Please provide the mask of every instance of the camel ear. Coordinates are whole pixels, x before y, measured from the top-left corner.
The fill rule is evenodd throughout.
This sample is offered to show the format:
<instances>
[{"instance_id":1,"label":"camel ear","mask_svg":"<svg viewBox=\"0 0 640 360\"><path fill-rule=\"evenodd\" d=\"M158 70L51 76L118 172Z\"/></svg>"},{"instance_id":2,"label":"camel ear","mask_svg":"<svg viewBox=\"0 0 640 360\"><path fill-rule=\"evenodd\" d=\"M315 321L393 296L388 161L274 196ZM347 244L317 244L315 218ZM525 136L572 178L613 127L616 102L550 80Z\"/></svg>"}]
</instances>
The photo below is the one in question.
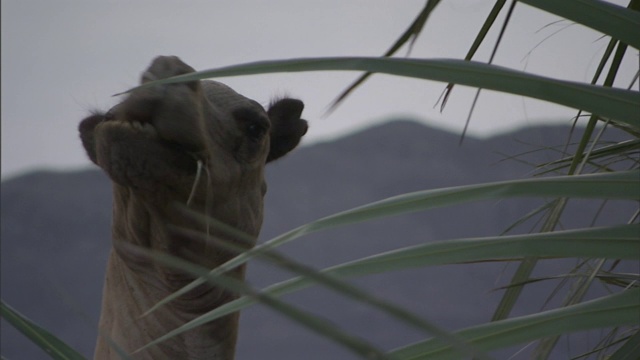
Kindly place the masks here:
<instances>
[{"instance_id":1,"label":"camel ear","mask_svg":"<svg viewBox=\"0 0 640 360\"><path fill-rule=\"evenodd\" d=\"M302 137L307 132L308 126L307 122L300 118L304 107L303 102L297 99L285 98L271 104L267 112L271 122L270 139L270 151L266 161L269 162L277 159L283 156L296 147L299 143Z\"/></svg>"}]
</instances>

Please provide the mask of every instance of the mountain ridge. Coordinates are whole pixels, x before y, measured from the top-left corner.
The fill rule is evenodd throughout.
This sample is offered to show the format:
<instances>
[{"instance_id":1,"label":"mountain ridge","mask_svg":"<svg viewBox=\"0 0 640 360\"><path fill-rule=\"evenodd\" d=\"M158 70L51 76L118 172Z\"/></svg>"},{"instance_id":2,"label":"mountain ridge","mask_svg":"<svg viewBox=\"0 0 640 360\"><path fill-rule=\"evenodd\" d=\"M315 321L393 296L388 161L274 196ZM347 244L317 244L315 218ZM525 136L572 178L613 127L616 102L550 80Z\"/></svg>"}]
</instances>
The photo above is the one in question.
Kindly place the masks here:
<instances>
[{"instance_id":1,"label":"mountain ridge","mask_svg":"<svg viewBox=\"0 0 640 360\"><path fill-rule=\"evenodd\" d=\"M459 135L409 121L397 121L373 127L333 141L305 146L267 167L268 188L265 207L265 221L259 241L263 242L297 226L330 214L403 193L420 190L526 177L534 170L529 164L547 161L557 156L554 152L530 152L540 143L563 146L569 127L549 126L528 129L483 140L469 137L458 147ZM38 171L1 182L2 216L1 286L4 300L88 356L93 352L105 264L110 244L111 186L106 176L96 168L72 172ZM310 235L279 248L284 255L318 269L400 247L455 238L495 235L542 202L537 200L521 199L495 202L480 202L378 220ZM501 293L488 291L497 286L496 279L508 280L511 269L504 271L504 265L495 263L415 269L349 280L365 289L407 308L450 330L488 321ZM237 360L258 358L355 359L349 352L258 305L242 311ZM323 316L385 349L390 349L422 338L424 334L394 323L391 319L320 288L312 288L285 296L284 300ZM47 357L2 320L2 354L8 358L43 359ZM284 279L292 275L256 260L249 264L248 281L258 289ZM532 284L525 292L527 302L513 311L518 315L538 310L551 284ZM546 261L540 273L558 273L567 265L566 261ZM565 221L568 227L589 226L589 221L577 217ZM592 211L582 202L575 202L575 212ZM606 211L602 223L614 221L615 211ZM514 155L524 153L519 160L505 160L505 154Z\"/></svg>"}]
</instances>

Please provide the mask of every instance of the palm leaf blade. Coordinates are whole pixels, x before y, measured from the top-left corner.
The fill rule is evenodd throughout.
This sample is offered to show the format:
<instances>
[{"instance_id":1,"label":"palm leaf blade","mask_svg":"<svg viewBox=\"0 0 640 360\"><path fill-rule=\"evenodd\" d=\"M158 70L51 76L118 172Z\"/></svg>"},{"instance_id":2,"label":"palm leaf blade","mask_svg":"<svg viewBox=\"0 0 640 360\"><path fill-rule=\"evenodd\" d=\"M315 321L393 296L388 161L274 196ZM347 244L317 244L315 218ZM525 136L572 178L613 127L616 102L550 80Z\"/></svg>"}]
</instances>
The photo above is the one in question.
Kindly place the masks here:
<instances>
[{"instance_id":1,"label":"palm leaf blade","mask_svg":"<svg viewBox=\"0 0 640 360\"><path fill-rule=\"evenodd\" d=\"M2 300L0 300L0 306L2 318L6 320L38 346L54 359L61 360L76 360L85 359L84 357L68 345L46 330L42 328L7 304Z\"/></svg>"},{"instance_id":2,"label":"palm leaf blade","mask_svg":"<svg viewBox=\"0 0 640 360\"><path fill-rule=\"evenodd\" d=\"M358 71L375 72L465 85L530 97L592 112L603 117L609 117L640 129L640 120L636 116L640 108L639 95L636 91L608 88L534 75L493 65L454 59L435 59L425 60L386 58L346 57L344 58L313 58L256 62L197 72L147 83L137 88L153 85L191 81L209 78L281 72L324 71Z\"/></svg>"},{"instance_id":3,"label":"palm leaf blade","mask_svg":"<svg viewBox=\"0 0 640 360\"><path fill-rule=\"evenodd\" d=\"M531 315L494 322L462 330L458 334L483 351L489 351L504 348L550 335L613 326L634 325L640 316L640 304L637 299L640 295L640 289L634 289L568 307L542 312ZM391 352L402 359L453 359L454 354L436 340L428 340Z\"/></svg>"}]
</instances>

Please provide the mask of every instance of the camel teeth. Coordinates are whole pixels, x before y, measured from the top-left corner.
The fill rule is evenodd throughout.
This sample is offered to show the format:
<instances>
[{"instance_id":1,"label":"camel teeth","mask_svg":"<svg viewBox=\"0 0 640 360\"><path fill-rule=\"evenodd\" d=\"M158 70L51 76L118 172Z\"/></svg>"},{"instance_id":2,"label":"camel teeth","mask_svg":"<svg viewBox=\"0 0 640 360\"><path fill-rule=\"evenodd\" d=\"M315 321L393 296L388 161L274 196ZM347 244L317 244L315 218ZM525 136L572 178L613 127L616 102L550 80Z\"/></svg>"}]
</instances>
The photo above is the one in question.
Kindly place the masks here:
<instances>
[{"instance_id":1,"label":"camel teeth","mask_svg":"<svg viewBox=\"0 0 640 360\"><path fill-rule=\"evenodd\" d=\"M151 135L157 135L157 134L156 130L152 124L148 122L132 121L126 121L123 123L138 131L144 132Z\"/></svg>"}]
</instances>

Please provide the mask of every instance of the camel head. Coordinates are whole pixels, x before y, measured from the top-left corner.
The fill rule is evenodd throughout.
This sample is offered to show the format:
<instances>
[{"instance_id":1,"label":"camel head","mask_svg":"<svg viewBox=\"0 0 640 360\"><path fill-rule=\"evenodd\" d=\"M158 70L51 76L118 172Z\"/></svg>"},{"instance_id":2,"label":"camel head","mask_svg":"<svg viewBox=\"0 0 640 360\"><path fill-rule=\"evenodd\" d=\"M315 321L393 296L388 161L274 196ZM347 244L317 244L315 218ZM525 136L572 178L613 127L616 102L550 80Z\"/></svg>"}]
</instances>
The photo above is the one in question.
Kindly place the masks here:
<instances>
[{"instance_id":1,"label":"camel head","mask_svg":"<svg viewBox=\"0 0 640 360\"><path fill-rule=\"evenodd\" d=\"M193 243L173 235L167 225L184 227L222 237L229 241L238 240L191 223L176 213L174 205L180 203L257 238L262 223L263 200L266 190L264 168L267 163L283 156L296 147L307 130L307 122L300 118L304 103L295 99L286 98L273 102L266 110L258 103L239 94L224 84L213 81L193 81L189 82L147 86L134 91L106 113L95 113L84 119L79 126L81 140L90 159L105 171L112 180L114 189L113 230L113 250L108 263L100 327L101 333L129 352L185 321L229 301L233 296L211 286L198 288L153 314L154 318L140 318L140 313L191 280L189 276L133 255L118 245L124 242L177 255L211 268L221 264L234 255L211 244ZM148 352L149 358L191 358L185 351L201 351L192 357L223 354L214 358L227 359L232 358L237 316L187 334L158 348L159 353ZM193 72L192 68L175 56L162 56L155 59L141 77L141 83ZM96 358L110 358L109 346L99 340ZM241 267L231 274L241 280L245 269Z\"/></svg>"},{"instance_id":2,"label":"camel head","mask_svg":"<svg viewBox=\"0 0 640 360\"><path fill-rule=\"evenodd\" d=\"M262 199L265 192L264 171L265 164L281 157L296 147L307 129L307 122L300 118L304 103L295 99L286 98L273 102L266 110L258 103L239 94L224 84L213 81L195 81L194 82L160 85L136 90L106 113L96 113L83 120L79 127L81 139L89 158L106 172L116 185L116 191L126 193L127 200L147 203L161 211L172 202L185 203L192 198L194 207L249 234L257 236L262 220ZM175 56L162 56L155 59L142 76L141 83L193 72L192 68Z\"/></svg>"}]
</instances>

